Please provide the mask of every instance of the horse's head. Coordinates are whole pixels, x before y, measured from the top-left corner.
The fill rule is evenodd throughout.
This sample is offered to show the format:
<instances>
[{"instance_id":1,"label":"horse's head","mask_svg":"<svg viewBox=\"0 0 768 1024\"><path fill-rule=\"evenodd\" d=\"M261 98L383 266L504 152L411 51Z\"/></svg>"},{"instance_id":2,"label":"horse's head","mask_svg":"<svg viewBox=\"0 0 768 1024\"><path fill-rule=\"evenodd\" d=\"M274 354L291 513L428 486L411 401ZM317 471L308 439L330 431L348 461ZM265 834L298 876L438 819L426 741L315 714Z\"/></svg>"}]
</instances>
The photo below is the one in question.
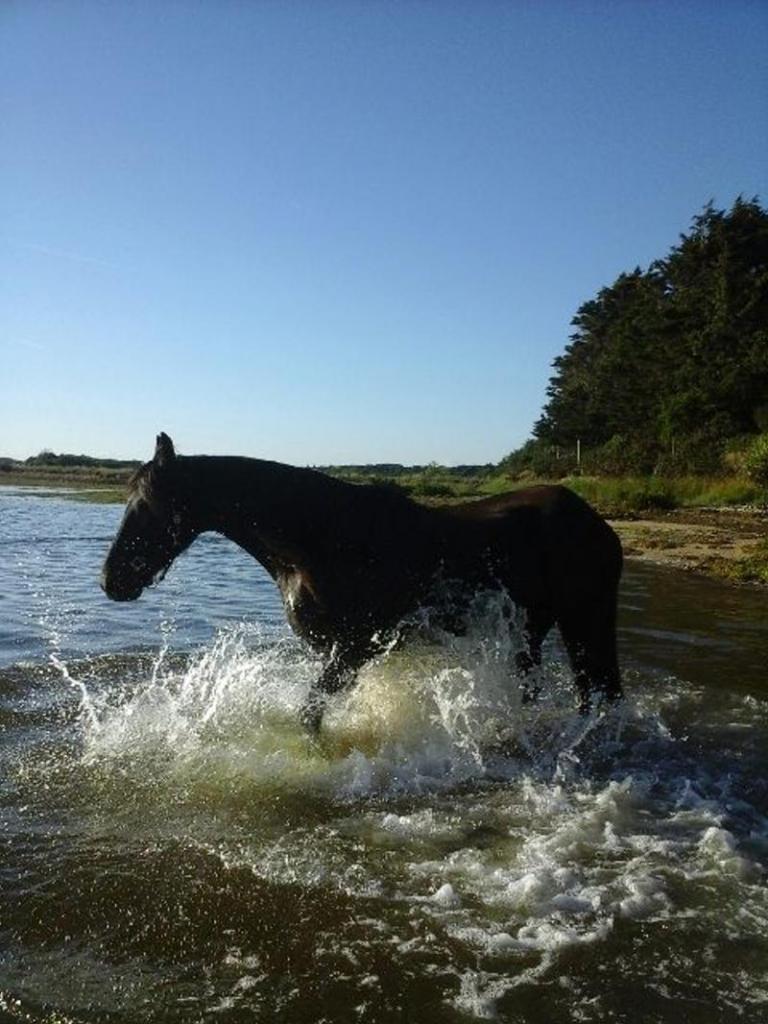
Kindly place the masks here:
<instances>
[{"instance_id":1,"label":"horse's head","mask_svg":"<svg viewBox=\"0 0 768 1024\"><path fill-rule=\"evenodd\" d=\"M109 598L120 601L135 600L150 583L163 576L173 561L191 542L199 532L195 526L179 480L179 470L172 440L162 432L158 437L154 457L134 474L129 485L129 499L122 522L105 560L101 576L101 586Z\"/></svg>"}]
</instances>

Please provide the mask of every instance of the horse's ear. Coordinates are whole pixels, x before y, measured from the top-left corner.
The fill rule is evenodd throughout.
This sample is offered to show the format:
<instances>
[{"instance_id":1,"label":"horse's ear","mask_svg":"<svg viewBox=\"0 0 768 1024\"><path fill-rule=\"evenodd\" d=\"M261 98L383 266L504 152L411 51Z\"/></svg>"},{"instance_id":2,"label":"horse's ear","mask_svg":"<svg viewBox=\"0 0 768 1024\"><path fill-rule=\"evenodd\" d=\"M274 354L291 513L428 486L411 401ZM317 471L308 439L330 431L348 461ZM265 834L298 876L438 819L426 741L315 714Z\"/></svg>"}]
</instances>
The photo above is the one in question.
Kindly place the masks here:
<instances>
[{"instance_id":1,"label":"horse's ear","mask_svg":"<svg viewBox=\"0 0 768 1024\"><path fill-rule=\"evenodd\" d=\"M156 438L156 447L153 460L156 465L161 467L170 464L175 457L175 452L173 443L170 437L162 431Z\"/></svg>"}]
</instances>

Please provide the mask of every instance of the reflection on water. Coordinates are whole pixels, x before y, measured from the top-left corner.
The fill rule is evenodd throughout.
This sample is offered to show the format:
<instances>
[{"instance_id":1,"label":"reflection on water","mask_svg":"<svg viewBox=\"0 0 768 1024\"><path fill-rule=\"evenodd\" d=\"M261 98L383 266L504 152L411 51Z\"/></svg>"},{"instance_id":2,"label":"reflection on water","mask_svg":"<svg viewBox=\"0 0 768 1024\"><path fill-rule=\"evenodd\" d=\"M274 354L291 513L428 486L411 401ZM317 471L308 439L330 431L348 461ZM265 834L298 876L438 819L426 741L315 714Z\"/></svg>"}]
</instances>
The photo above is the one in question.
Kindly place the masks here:
<instances>
[{"instance_id":1,"label":"reflection on water","mask_svg":"<svg viewBox=\"0 0 768 1024\"><path fill-rule=\"evenodd\" d=\"M311 743L296 725L296 711L318 665L285 629L273 586L254 563L214 537L197 543L159 586L134 606L111 606L94 582L120 510L61 501L0 497L0 665L0 1014L19 1021L448 1021L758 1021L768 1002L768 787L765 596L643 566L629 569L622 594L621 638L629 699L605 717L575 716L568 673L554 642L542 671L545 699L523 709L509 680L510 637L498 629L493 601L479 602L469 636L423 638L365 668L357 688L332 708L320 744Z\"/></svg>"},{"instance_id":2,"label":"reflection on water","mask_svg":"<svg viewBox=\"0 0 768 1024\"><path fill-rule=\"evenodd\" d=\"M768 592L763 588L736 586L671 569L629 562L625 573L621 599L621 637L624 651L630 660L685 678L690 678L707 687L734 689L768 697Z\"/></svg>"}]
</instances>

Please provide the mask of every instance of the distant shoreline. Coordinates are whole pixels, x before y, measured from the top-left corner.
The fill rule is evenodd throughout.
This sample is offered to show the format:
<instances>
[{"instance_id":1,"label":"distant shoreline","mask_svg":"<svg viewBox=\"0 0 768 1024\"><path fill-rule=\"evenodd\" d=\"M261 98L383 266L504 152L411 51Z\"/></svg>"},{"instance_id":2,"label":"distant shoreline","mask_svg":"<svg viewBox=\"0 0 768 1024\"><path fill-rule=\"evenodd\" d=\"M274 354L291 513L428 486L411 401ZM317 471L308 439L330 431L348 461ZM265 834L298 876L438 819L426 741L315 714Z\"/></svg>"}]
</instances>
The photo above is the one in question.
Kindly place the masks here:
<instances>
[{"instance_id":1,"label":"distant shoreline","mask_svg":"<svg viewBox=\"0 0 768 1024\"><path fill-rule=\"evenodd\" d=\"M69 487L88 486L92 484L113 484L118 486L127 482L135 468L113 468L96 465L92 466L65 466L27 465L14 463L0 466L0 484L27 485L34 485L38 483L50 484L57 483Z\"/></svg>"}]
</instances>

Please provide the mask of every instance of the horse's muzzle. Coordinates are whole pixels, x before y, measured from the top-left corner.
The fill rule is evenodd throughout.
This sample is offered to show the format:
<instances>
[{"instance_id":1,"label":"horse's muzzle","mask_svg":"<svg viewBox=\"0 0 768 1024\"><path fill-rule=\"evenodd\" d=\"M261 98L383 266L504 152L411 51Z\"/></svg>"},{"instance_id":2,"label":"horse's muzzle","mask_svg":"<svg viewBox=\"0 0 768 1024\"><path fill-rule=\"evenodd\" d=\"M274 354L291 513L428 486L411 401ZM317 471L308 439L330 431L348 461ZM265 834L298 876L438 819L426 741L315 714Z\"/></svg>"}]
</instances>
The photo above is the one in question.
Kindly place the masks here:
<instances>
[{"instance_id":1,"label":"horse's muzzle","mask_svg":"<svg viewBox=\"0 0 768 1024\"><path fill-rule=\"evenodd\" d=\"M105 594L112 600L117 601L132 601L137 599L143 591L143 587L129 586L121 583L113 578L109 578L106 571L102 571L100 579L100 585Z\"/></svg>"}]
</instances>

